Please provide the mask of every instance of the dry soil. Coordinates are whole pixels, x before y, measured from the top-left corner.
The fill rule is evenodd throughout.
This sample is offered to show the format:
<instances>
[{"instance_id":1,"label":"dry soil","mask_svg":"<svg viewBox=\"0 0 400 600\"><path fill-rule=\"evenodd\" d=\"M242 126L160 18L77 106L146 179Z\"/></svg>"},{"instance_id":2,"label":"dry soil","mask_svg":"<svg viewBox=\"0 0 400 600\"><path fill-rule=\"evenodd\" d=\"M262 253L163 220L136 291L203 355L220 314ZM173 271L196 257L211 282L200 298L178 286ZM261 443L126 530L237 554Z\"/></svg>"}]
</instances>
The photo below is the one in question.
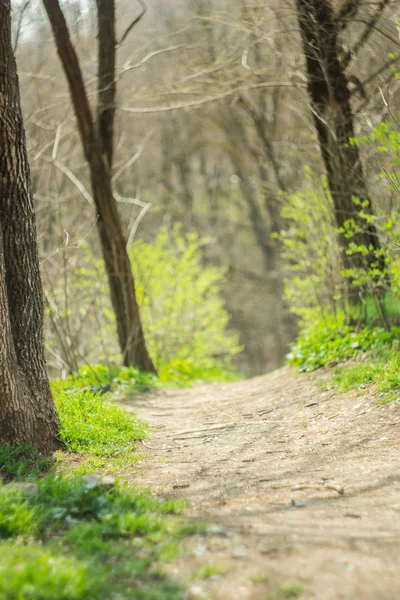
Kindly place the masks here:
<instances>
[{"instance_id":1,"label":"dry soil","mask_svg":"<svg viewBox=\"0 0 400 600\"><path fill-rule=\"evenodd\" d=\"M318 385L321 375L298 375L285 368L268 375L233 384L199 386L190 390L159 392L146 398L127 400L127 407L152 425L152 433L144 448L146 455L135 473L135 484L150 487L162 496L184 497L188 502L187 516L209 522L208 533L190 538L185 556L174 563L172 575L189 583L189 597L216 600L260 600L296 597L306 600L400 600L400 405L394 402L382 405L372 389L344 394L321 390ZM222 573L204 579L196 578L200 568L214 563Z\"/></svg>"}]
</instances>

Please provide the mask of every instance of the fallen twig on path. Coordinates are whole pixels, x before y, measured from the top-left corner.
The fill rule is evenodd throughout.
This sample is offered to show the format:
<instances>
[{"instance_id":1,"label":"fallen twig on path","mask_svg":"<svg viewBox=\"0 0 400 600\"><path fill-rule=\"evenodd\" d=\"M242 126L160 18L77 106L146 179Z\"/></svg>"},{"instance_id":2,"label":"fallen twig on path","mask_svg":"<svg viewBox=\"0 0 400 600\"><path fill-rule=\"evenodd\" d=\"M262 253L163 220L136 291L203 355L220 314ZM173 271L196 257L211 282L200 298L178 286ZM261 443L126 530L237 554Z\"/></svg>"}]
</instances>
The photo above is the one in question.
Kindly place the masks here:
<instances>
[{"instance_id":1,"label":"fallen twig on path","mask_svg":"<svg viewBox=\"0 0 400 600\"><path fill-rule=\"evenodd\" d=\"M193 434L205 432L212 430L231 428L238 426L245 426L262 424L269 423L281 423L281 420L274 420L262 419L264 420L252 421L238 421L225 423L221 423L217 424L196 429L180 431L170 434L170 437L177 439L184 435L189 434Z\"/></svg>"}]
</instances>

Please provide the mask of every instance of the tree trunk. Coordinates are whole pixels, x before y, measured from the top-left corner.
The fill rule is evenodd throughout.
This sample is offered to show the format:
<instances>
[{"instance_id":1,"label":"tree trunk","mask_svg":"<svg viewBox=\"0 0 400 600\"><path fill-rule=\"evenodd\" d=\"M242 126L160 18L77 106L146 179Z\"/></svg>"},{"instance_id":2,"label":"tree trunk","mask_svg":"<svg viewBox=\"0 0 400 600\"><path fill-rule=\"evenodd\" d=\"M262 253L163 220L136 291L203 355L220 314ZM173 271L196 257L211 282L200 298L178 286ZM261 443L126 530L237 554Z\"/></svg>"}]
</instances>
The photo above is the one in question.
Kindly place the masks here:
<instances>
[{"instance_id":1,"label":"tree trunk","mask_svg":"<svg viewBox=\"0 0 400 600\"><path fill-rule=\"evenodd\" d=\"M135 285L126 246L126 242L113 193L111 177L113 142L113 124L115 92L115 57L109 55L115 52L114 19L114 0L98 0L99 44L105 43L104 47L99 48L99 89L98 122L94 123L77 56L71 42L65 19L57 0L43 0L53 31L58 53L68 82L84 153L89 165L92 189L97 212L97 226L110 289L110 295L117 322L117 330L124 366L132 365L150 372L155 372L155 368L147 350L136 297Z\"/></svg>"},{"instance_id":2,"label":"tree trunk","mask_svg":"<svg viewBox=\"0 0 400 600\"><path fill-rule=\"evenodd\" d=\"M11 42L11 0L0 0L0 443L20 444L26 442L32 443L38 450L48 452L61 445L57 438L59 430L59 423L48 380L44 353L43 320L44 311L36 234L35 217L24 129L20 104L18 77Z\"/></svg>"},{"instance_id":3,"label":"tree trunk","mask_svg":"<svg viewBox=\"0 0 400 600\"><path fill-rule=\"evenodd\" d=\"M354 127L348 82L341 59L339 35L343 24L334 14L330 0L296 0L298 20L300 26L308 78L308 91L310 97L315 127L317 131L320 149L327 175L328 182L334 205L337 227L342 228L347 220L353 219L360 230L351 240L340 234L340 240L343 251L343 263L346 268L358 267L364 264L365 258L358 253L348 255L349 241L372 249L366 258L368 265L376 261L375 251L381 247L375 225L366 223L359 215L360 207L354 204L353 197L358 197L361 201L369 200L368 206L363 208L364 212L374 214L369 198L358 147L350 143L350 139L354 137Z\"/></svg>"}]
</instances>

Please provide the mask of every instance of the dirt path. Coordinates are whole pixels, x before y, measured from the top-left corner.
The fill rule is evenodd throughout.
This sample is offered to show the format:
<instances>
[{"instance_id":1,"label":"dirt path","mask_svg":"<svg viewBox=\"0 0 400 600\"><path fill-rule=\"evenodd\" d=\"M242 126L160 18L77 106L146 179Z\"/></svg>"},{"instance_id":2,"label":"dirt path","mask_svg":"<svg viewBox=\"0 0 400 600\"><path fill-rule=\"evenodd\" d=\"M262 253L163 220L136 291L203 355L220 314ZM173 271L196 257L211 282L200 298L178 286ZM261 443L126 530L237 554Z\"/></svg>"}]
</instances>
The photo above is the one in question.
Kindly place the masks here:
<instances>
[{"instance_id":1,"label":"dirt path","mask_svg":"<svg viewBox=\"0 0 400 600\"><path fill-rule=\"evenodd\" d=\"M188 514L213 524L208 534L191 538L188 557L175 563L175 575L187 579L193 571L212 562L225 569L223 574L191 583L191 597L230 600L262 600L293 597L323 600L400 600L400 405L393 403L380 406L371 393L339 395L318 390L316 376L294 374L286 368L266 376L235 384L202 386L189 390L157 394L129 404L140 417L152 424L153 432L148 442L147 459L141 463L135 476L135 482L152 488L163 495L185 497L189 503Z\"/></svg>"}]
</instances>

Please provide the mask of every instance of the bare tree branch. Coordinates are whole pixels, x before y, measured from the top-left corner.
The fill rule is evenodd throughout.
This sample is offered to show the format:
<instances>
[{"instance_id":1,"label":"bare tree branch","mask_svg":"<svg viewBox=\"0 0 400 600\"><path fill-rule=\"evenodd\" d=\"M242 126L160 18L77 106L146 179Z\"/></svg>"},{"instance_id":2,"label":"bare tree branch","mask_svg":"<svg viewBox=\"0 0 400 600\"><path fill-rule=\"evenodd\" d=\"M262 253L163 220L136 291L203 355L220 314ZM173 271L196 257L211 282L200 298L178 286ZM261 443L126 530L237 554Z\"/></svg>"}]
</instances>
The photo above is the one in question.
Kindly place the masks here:
<instances>
[{"instance_id":1,"label":"bare tree branch","mask_svg":"<svg viewBox=\"0 0 400 600\"><path fill-rule=\"evenodd\" d=\"M186 46L183 44L179 44L181 45L177 45L153 51L148 54L138 62L132 65L130 62L124 64L122 74L121 72L120 77L126 73L130 71L141 67L142 66L155 56L176 50L181 49Z\"/></svg>"},{"instance_id":2,"label":"bare tree branch","mask_svg":"<svg viewBox=\"0 0 400 600\"><path fill-rule=\"evenodd\" d=\"M387 70L390 66L399 62L400 62L400 56L395 56L387 61L380 67L371 74L368 78L364 80L361 84L364 89L366 85L367 85L383 72Z\"/></svg>"},{"instance_id":3,"label":"bare tree branch","mask_svg":"<svg viewBox=\"0 0 400 600\"><path fill-rule=\"evenodd\" d=\"M26 0L25 3L21 9L19 15L14 44L13 51L15 55L17 50L17 49L23 21L24 15L31 1L32 0Z\"/></svg>"},{"instance_id":4,"label":"bare tree branch","mask_svg":"<svg viewBox=\"0 0 400 600\"><path fill-rule=\"evenodd\" d=\"M349 51L345 57L344 62L345 66L347 67L351 61L365 44L375 30L376 26L380 19L386 7L390 4L391 0L381 0L377 9L368 21L364 30L358 41L354 44L353 48Z\"/></svg>"},{"instance_id":5,"label":"bare tree branch","mask_svg":"<svg viewBox=\"0 0 400 600\"><path fill-rule=\"evenodd\" d=\"M123 166L116 171L112 178L113 183L120 177L123 172L137 162L137 161L141 156L145 148L146 144L155 131L153 127L148 133L136 152Z\"/></svg>"},{"instance_id":6,"label":"bare tree branch","mask_svg":"<svg viewBox=\"0 0 400 600\"><path fill-rule=\"evenodd\" d=\"M346 0L340 9L335 19L336 22L343 30L350 21L357 13L359 9L362 4L363 0Z\"/></svg>"},{"instance_id":7,"label":"bare tree branch","mask_svg":"<svg viewBox=\"0 0 400 600\"><path fill-rule=\"evenodd\" d=\"M263 82L261 83L234 89L218 94L212 96L208 96L200 99L186 102L172 104L168 106L148 107L138 107L120 106L119 109L125 112L144 114L173 111L179 109L192 108L201 105L221 100L251 90L265 88L288 87L301 88L306 89L306 84L287 82Z\"/></svg>"},{"instance_id":8,"label":"bare tree branch","mask_svg":"<svg viewBox=\"0 0 400 600\"><path fill-rule=\"evenodd\" d=\"M55 159L48 160L43 157L43 160L47 160L47 161L52 163L54 166L56 168L66 175L75 186L90 205L94 204L93 198L82 183L66 166Z\"/></svg>"},{"instance_id":9,"label":"bare tree branch","mask_svg":"<svg viewBox=\"0 0 400 600\"><path fill-rule=\"evenodd\" d=\"M400 47L400 42L391 36L391 35L379 28L375 25L374 30L381 34L384 37L390 41L398 47ZM361 19L357 19L356 21L361 23L367 26L369 25L369 22Z\"/></svg>"},{"instance_id":10,"label":"bare tree branch","mask_svg":"<svg viewBox=\"0 0 400 600\"><path fill-rule=\"evenodd\" d=\"M116 46L117 48L121 46L131 31L134 27L143 17L146 13L147 11L147 7L144 1L145 0L138 0L139 4L141 5L142 11L131 23L127 28L119 41Z\"/></svg>"}]
</instances>

